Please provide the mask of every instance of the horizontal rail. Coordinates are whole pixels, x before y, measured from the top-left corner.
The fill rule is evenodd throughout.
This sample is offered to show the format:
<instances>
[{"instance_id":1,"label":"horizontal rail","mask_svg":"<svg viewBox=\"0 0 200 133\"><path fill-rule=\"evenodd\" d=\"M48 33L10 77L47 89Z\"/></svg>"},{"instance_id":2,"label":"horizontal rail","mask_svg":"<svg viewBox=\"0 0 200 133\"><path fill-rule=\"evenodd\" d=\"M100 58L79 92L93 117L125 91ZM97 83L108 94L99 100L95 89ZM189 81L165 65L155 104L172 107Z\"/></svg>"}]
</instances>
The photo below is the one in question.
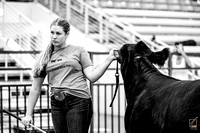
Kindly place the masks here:
<instances>
[{"instance_id":1,"label":"horizontal rail","mask_svg":"<svg viewBox=\"0 0 200 133\"><path fill-rule=\"evenodd\" d=\"M20 51L6 50L2 50L4 51L0 51L0 54L38 54L42 51Z\"/></svg>"},{"instance_id":2,"label":"horizontal rail","mask_svg":"<svg viewBox=\"0 0 200 133\"><path fill-rule=\"evenodd\" d=\"M32 70L32 68L0 68L0 71L3 71L1 70L6 71L10 71L17 70L15 71L20 70Z\"/></svg>"}]
</instances>

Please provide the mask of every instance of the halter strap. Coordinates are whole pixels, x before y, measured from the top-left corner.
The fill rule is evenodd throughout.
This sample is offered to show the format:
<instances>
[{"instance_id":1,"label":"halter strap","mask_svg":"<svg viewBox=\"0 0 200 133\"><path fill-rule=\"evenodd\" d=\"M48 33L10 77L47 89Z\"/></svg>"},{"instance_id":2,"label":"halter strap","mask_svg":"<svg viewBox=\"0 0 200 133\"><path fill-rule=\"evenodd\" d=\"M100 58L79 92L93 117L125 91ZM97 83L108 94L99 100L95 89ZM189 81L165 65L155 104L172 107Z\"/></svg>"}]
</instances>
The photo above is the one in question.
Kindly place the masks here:
<instances>
[{"instance_id":1,"label":"halter strap","mask_svg":"<svg viewBox=\"0 0 200 133\"><path fill-rule=\"evenodd\" d=\"M119 78L118 65L118 61L115 62L117 62L116 65L116 71L115 75L116 79L116 86L115 90L114 95L110 104L110 107L112 107L112 105L116 96L118 88L119 88Z\"/></svg>"}]
</instances>

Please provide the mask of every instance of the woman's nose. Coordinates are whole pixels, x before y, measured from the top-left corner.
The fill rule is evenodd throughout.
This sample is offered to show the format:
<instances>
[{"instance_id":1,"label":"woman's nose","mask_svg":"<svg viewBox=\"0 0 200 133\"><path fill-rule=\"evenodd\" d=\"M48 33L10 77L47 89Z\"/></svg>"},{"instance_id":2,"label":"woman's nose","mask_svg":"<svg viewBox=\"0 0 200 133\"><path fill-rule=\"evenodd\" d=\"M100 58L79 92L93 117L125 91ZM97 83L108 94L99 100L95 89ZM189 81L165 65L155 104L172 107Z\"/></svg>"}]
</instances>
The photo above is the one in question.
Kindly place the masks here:
<instances>
[{"instance_id":1,"label":"woman's nose","mask_svg":"<svg viewBox=\"0 0 200 133\"><path fill-rule=\"evenodd\" d=\"M54 38L57 38L56 34L54 34L53 33L52 38L56 39Z\"/></svg>"}]
</instances>

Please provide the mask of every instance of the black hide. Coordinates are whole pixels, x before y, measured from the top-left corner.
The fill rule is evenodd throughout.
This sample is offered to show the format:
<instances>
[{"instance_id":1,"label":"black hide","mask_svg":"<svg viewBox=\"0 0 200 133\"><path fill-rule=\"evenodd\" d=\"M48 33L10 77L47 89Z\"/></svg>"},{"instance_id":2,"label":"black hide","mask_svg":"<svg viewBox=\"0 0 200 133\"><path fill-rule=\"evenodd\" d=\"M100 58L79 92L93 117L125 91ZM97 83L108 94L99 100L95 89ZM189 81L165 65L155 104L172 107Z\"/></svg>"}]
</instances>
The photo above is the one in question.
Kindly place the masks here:
<instances>
[{"instance_id":1,"label":"black hide","mask_svg":"<svg viewBox=\"0 0 200 133\"><path fill-rule=\"evenodd\" d=\"M124 82L124 85L127 102L127 106L125 116L125 128L127 133L174 133L181 133L200 132L200 124L197 117L199 117L200 113L200 80L192 81L182 81L162 74L154 67L153 63L162 66L165 62L168 57L169 53L169 49L164 49L158 52L153 52L148 48L146 44L141 41L136 44L127 44L123 45L119 52L119 61L121 65L121 71ZM197 118L197 128L189 126L191 119L194 119Z\"/></svg>"}]
</instances>

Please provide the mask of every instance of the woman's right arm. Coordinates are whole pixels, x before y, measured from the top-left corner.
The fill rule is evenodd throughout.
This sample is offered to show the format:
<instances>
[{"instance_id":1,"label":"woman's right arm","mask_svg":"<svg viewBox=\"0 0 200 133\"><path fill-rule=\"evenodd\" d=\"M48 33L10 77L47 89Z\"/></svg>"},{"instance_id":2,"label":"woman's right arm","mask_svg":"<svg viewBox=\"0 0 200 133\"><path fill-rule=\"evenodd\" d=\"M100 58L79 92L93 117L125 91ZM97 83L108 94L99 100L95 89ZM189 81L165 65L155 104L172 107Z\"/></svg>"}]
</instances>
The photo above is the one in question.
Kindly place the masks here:
<instances>
[{"instance_id":1,"label":"woman's right arm","mask_svg":"<svg viewBox=\"0 0 200 133\"><path fill-rule=\"evenodd\" d=\"M33 112L35 106L41 91L42 83L43 85L44 78L34 78L33 80L32 87L31 87L28 99L28 103L27 108L26 115L23 119L22 117L22 123L26 126L27 126L32 122L32 118Z\"/></svg>"}]
</instances>

